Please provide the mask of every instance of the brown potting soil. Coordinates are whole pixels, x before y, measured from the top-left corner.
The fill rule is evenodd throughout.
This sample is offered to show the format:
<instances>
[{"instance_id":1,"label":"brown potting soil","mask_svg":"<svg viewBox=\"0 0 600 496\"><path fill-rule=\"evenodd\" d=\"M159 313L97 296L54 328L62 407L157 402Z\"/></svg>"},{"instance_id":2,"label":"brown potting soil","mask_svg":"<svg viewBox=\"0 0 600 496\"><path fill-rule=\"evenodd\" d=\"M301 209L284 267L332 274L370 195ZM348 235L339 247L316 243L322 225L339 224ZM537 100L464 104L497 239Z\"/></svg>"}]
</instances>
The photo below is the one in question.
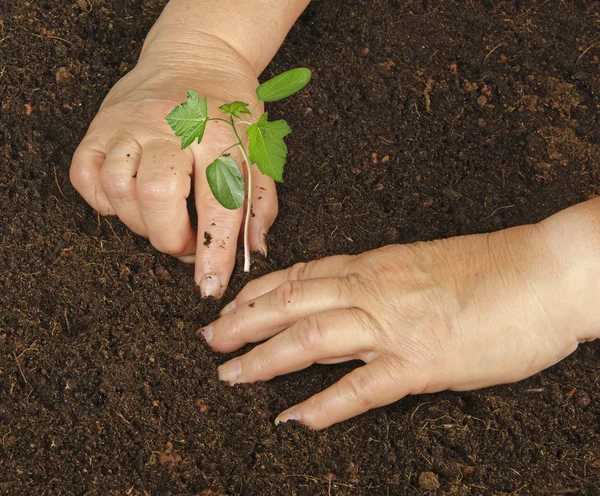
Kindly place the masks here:
<instances>
[{"instance_id":1,"label":"brown potting soil","mask_svg":"<svg viewBox=\"0 0 600 496\"><path fill-rule=\"evenodd\" d=\"M272 421L280 411L327 387L358 364L318 366L265 383L230 387L219 382L215 369L226 357L212 353L194 332L214 319L220 307L215 301L202 301L193 282L193 268L155 251L146 240L129 233L117 218L99 218L68 183L70 158L110 87L135 65L144 37L163 7L165 0L73 0L68 2L1 0L0 13L0 490L5 494L371 495L432 494L600 494L600 344L585 344L557 366L520 383L477 391L409 397L317 433L292 423L276 427ZM236 268L227 301L251 278L303 261L335 254L361 252L385 245L490 231L533 222L600 193L600 3L591 1L468 1L330 0L311 3L262 79L298 65L313 69L314 79L302 93L282 103L267 105L272 117L285 117L293 129L285 184L279 187L280 215L269 236L270 257L256 262L249 277Z\"/></svg>"}]
</instances>

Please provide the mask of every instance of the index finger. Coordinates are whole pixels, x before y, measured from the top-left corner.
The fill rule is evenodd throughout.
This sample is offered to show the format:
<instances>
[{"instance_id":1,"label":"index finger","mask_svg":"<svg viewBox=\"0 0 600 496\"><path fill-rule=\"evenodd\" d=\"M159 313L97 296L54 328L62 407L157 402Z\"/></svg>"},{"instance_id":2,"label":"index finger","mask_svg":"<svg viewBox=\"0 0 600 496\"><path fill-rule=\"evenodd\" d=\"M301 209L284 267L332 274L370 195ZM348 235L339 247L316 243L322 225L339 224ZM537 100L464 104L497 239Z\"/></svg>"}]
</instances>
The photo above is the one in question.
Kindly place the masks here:
<instances>
[{"instance_id":1,"label":"index finger","mask_svg":"<svg viewBox=\"0 0 600 496\"><path fill-rule=\"evenodd\" d=\"M240 292L235 299L223 308L220 314L222 316L234 309L248 302L274 290L286 282L301 281L319 278L342 277L347 276L347 271L351 261L355 257L348 255L341 255L329 257L314 261L298 263L289 268L269 274L248 283Z\"/></svg>"}]
</instances>

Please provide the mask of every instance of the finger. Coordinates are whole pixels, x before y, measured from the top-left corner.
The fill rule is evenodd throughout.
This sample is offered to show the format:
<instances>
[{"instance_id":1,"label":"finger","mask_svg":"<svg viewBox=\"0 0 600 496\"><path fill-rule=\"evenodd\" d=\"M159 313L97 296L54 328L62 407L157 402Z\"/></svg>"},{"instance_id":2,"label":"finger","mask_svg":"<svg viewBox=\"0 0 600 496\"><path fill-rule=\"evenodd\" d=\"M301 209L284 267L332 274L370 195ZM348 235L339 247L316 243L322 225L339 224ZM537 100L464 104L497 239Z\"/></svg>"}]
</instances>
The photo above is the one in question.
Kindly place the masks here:
<instances>
[{"instance_id":1,"label":"finger","mask_svg":"<svg viewBox=\"0 0 600 496\"><path fill-rule=\"evenodd\" d=\"M160 251L179 257L195 254L196 244L196 234L191 226L187 208L187 199L191 190L191 178L193 157L190 152L182 151L178 145L173 142L165 140L156 140L144 143L137 178L137 196L143 221L146 227L151 244Z\"/></svg>"},{"instance_id":2,"label":"finger","mask_svg":"<svg viewBox=\"0 0 600 496\"><path fill-rule=\"evenodd\" d=\"M135 233L146 236L147 232L138 204L136 188L137 174L141 156L141 147L133 137L126 135L122 135L107 144L107 153L101 172L101 183L108 200L117 216Z\"/></svg>"},{"instance_id":3,"label":"finger","mask_svg":"<svg viewBox=\"0 0 600 496\"><path fill-rule=\"evenodd\" d=\"M75 152L72 161L70 171L70 178L71 182L75 188L87 202L91 206L102 215L111 215L115 213L105 194L101 184L101 169L105 159L105 154L103 149L98 142L88 141L84 139Z\"/></svg>"},{"instance_id":4,"label":"finger","mask_svg":"<svg viewBox=\"0 0 600 496\"><path fill-rule=\"evenodd\" d=\"M421 393L424 389L424 373L400 362L393 362L389 359L381 357L371 363L356 369L345 376L335 384L305 401L281 413L275 420L276 424L290 420L295 420L313 429L322 429L365 412L371 409L383 406L394 402L409 394Z\"/></svg>"},{"instance_id":5,"label":"finger","mask_svg":"<svg viewBox=\"0 0 600 496\"><path fill-rule=\"evenodd\" d=\"M219 369L219 378L232 384L269 380L277 376L304 369L320 360L348 356L358 358L373 350L373 334L369 330L367 321L360 316L358 310L336 310L328 312L312 314L298 321L288 329L247 353L224 364Z\"/></svg>"},{"instance_id":6,"label":"finger","mask_svg":"<svg viewBox=\"0 0 600 496\"><path fill-rule=\"evenodd\" d=\"M334 256L306 263L299 263L287 269L272 273L250 282L244 288L233 301L223 308L220 315L224 315L232 310L256 298L273 290L288 281L307 280L313 278L344 277L346 275L350 262L354 257L346 255Z\"/></svg>"},{"instance_id":7,"label":"finger","mask_svg":"<svg viewBox=\"0 0 600 496\"><path fill-rule=\"evenodd\" d=\"M196 166L195 185L196 205L198 212L198 239L196 255L195 280L200 287L201 294L205 297L210 296L220 298L226 289L235 264L237 251L237 239L243 216L243 209L229 210L222 206L215 198L208 184L205 171L209 164L219 153L208 147L202 151L202 157L196 156ZM231 156L238 164L242 164L243 157L240 151L232 148ZM206 157L211 157L210 161L206 161Z\"/></svg>"},{"instance_id":8,"label":"finger","mask_svg":"<svg viewBox=\"0 0 600 496\"><path fill-rule=\"evenodd\" d=\"M261 173L254 164L252 167L253 187L252 188L253 196L252 216L249 225L249 231L250 249L253 251L260 251L266 258L268 255L267 233L277 217L278 211L278 206L277 193L275 183L271 178Z\"/></svg>"},{"instance_id":9,"label":"finger","mask_svg":"<svg viewBox=\"0 0 600 496\"><path fill-rule=\"evenodd\" d=\"M251 301L230 312L200 331L212 348L217 351L226 352L233 351L248 343L262 341L271 337L301 319L313 314L330 310L348 308L351 304L349 282L345 279L332 277L306 280L289 280L274 290Z\"/></svg>"}]
</instances>

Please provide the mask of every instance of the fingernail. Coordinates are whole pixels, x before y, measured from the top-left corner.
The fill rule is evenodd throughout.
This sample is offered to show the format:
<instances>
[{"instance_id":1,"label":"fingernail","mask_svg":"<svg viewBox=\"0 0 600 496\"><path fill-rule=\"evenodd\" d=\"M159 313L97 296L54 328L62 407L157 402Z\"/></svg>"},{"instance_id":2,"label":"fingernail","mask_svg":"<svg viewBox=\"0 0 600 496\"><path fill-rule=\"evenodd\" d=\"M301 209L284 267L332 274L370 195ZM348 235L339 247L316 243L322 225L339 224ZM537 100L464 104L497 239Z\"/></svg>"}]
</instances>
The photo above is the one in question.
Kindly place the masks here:
<instances>
[{"instance_id":1,"label":"fingernail","mask_svg":"<svg viewBox=\"0 0 600 496\"><path fill-rule=\"evenodd\" d=\"M204 338L209 345L211 341L213 336L213 328L211 325L200 330L200 332L199 332Z\"/></svg>"},{"instance_id":2,"label":"fingernail","mask_svg":"<svg viewBox=\"0 0 600 496\"><path fill-rule=\"evenodd\" d=\"M280 414L279 415L275 420L275 424L276 426L280 424L280 423L284 423L290 420L300 422L301 418L299 413L294 411L287 411Z\"/></svg>"},{"instance_id":3,"label":"fingernail","mask_svg":"<svg viewBox=\"0 0 600 496\"><path fill-rule=\"evenodd\" d=\"M239 359L235 359L222 365L218 369L218 375L220 380L227 382L231 385L235 384L237 380L241 374L241 363Z\"/></svg>"},{"instance_id":4,"label":"fingernail","mask_svg":"<svg viewBox=\"0 0 600 496\"><path fill-rule=\"evenodd\" d=\"M184 256L178 257L181 262L189 264L193 264L195 261L195 255L187 255L189 256Z\"/></svg>"},{"instance_id":5,"label":"fingernail","mask_svg":"<svg viewBox=\"0 0 600 496\"><path fill-rule=\"evenodd\" d=\"M267 236L267 231L264 229L262 229L260 235L260 244L261 250L265 258L267 258L268 253Z\"/></svg>"},{"instance_id":6,"label":"fingernail","mask_svg":"<svg viewBox=\"0 0 600 496\"><path fill-rule=\"evenodd\" d=\"M222 316L236 308L236 304L235 299L228 304L221 310L220 315Z\"/></svg>"},{"instance_id":7,"label":"fingernail","mask_svg":"<svg viewBox=\"0 0 600 496\"><path fill-rule=\"evenodd\" d=\"M202 297L215 297L219 295L221 288L221 284L220 280L217 276L213 275L207 275L202 281L200 285L200 289Z\"/></svg>"}]
</instances>

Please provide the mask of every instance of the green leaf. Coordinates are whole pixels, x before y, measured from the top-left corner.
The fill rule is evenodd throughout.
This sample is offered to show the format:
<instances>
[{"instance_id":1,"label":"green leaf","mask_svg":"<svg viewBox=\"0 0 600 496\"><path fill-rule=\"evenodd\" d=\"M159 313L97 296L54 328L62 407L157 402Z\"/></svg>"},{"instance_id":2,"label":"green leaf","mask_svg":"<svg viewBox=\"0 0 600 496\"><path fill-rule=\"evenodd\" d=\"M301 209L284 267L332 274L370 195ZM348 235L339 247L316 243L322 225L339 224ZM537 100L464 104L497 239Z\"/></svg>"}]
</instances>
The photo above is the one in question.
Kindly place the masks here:
<instances>
[{"instance_id":1,"label":"green leaf","mask_svg":"<svg viewBox=\"0 0 600 496\"><path fill-rule=\"evenodd\" d=\"M268 113L264 113L260 118L258 122L249 126L246 132L249 137L249 152L251 161L256 164L260 171L264 174L279 182L283 182L283 170L286 160L288 150L283 138L292 132L286 121L282 120L268 122Z\"/></svg>"},{"instance_id":2,"label":"green leaf","mask_svg":"<svg viewBox=\"0 0 600 496\"><path fill-rule=\"evenodd\" d=\"M170 112L166 119L176 136L181 137L182 141L181 149L184 149L191 145L197 138L199 144L202 140L208 119L207 99L201 100L199 96L193 91L189 90L187 93L187 101L178 106Z\"/></svg>"},{"instance_id":3,"label":"green leaf","mask_svg":"<svg viewBox=\"0 0 600 496\"><path fill-rule=\"evenodd\" d=\"M247 108L249 104L240 101L236 101L231 103L222 105L218 108L223 112L230 115L235 118L240 118L241 114L251 115L251 111Z\"/></svg>"},{"instance_id":4,"label":"green leaf","mask_svg":"<svg viewBox=\"0 0 600 496\"><path fill-rule=\"evenodd\" d=\"M299 91L307 85L312 76L311 70L304 68L297 68L285 72L273 78L262 84L256 89L256 93L259 100L266 102L271 102L280 100L289 96Z\"/></svg>"},{"instance_id":5,"label":"green leaf","mask_svg":"<svg viewBox=\"0 0 600 496\"><path fill-rule=\"evenodd\" d=\"M243 205L245 197L245 190L244 179L239 167L235 160L228 156L222 156L209 165L206 171L206 176L210 187L213 194L222 206L230 210L235 210L239 208Z\"/></svg>"}]
</instances>

